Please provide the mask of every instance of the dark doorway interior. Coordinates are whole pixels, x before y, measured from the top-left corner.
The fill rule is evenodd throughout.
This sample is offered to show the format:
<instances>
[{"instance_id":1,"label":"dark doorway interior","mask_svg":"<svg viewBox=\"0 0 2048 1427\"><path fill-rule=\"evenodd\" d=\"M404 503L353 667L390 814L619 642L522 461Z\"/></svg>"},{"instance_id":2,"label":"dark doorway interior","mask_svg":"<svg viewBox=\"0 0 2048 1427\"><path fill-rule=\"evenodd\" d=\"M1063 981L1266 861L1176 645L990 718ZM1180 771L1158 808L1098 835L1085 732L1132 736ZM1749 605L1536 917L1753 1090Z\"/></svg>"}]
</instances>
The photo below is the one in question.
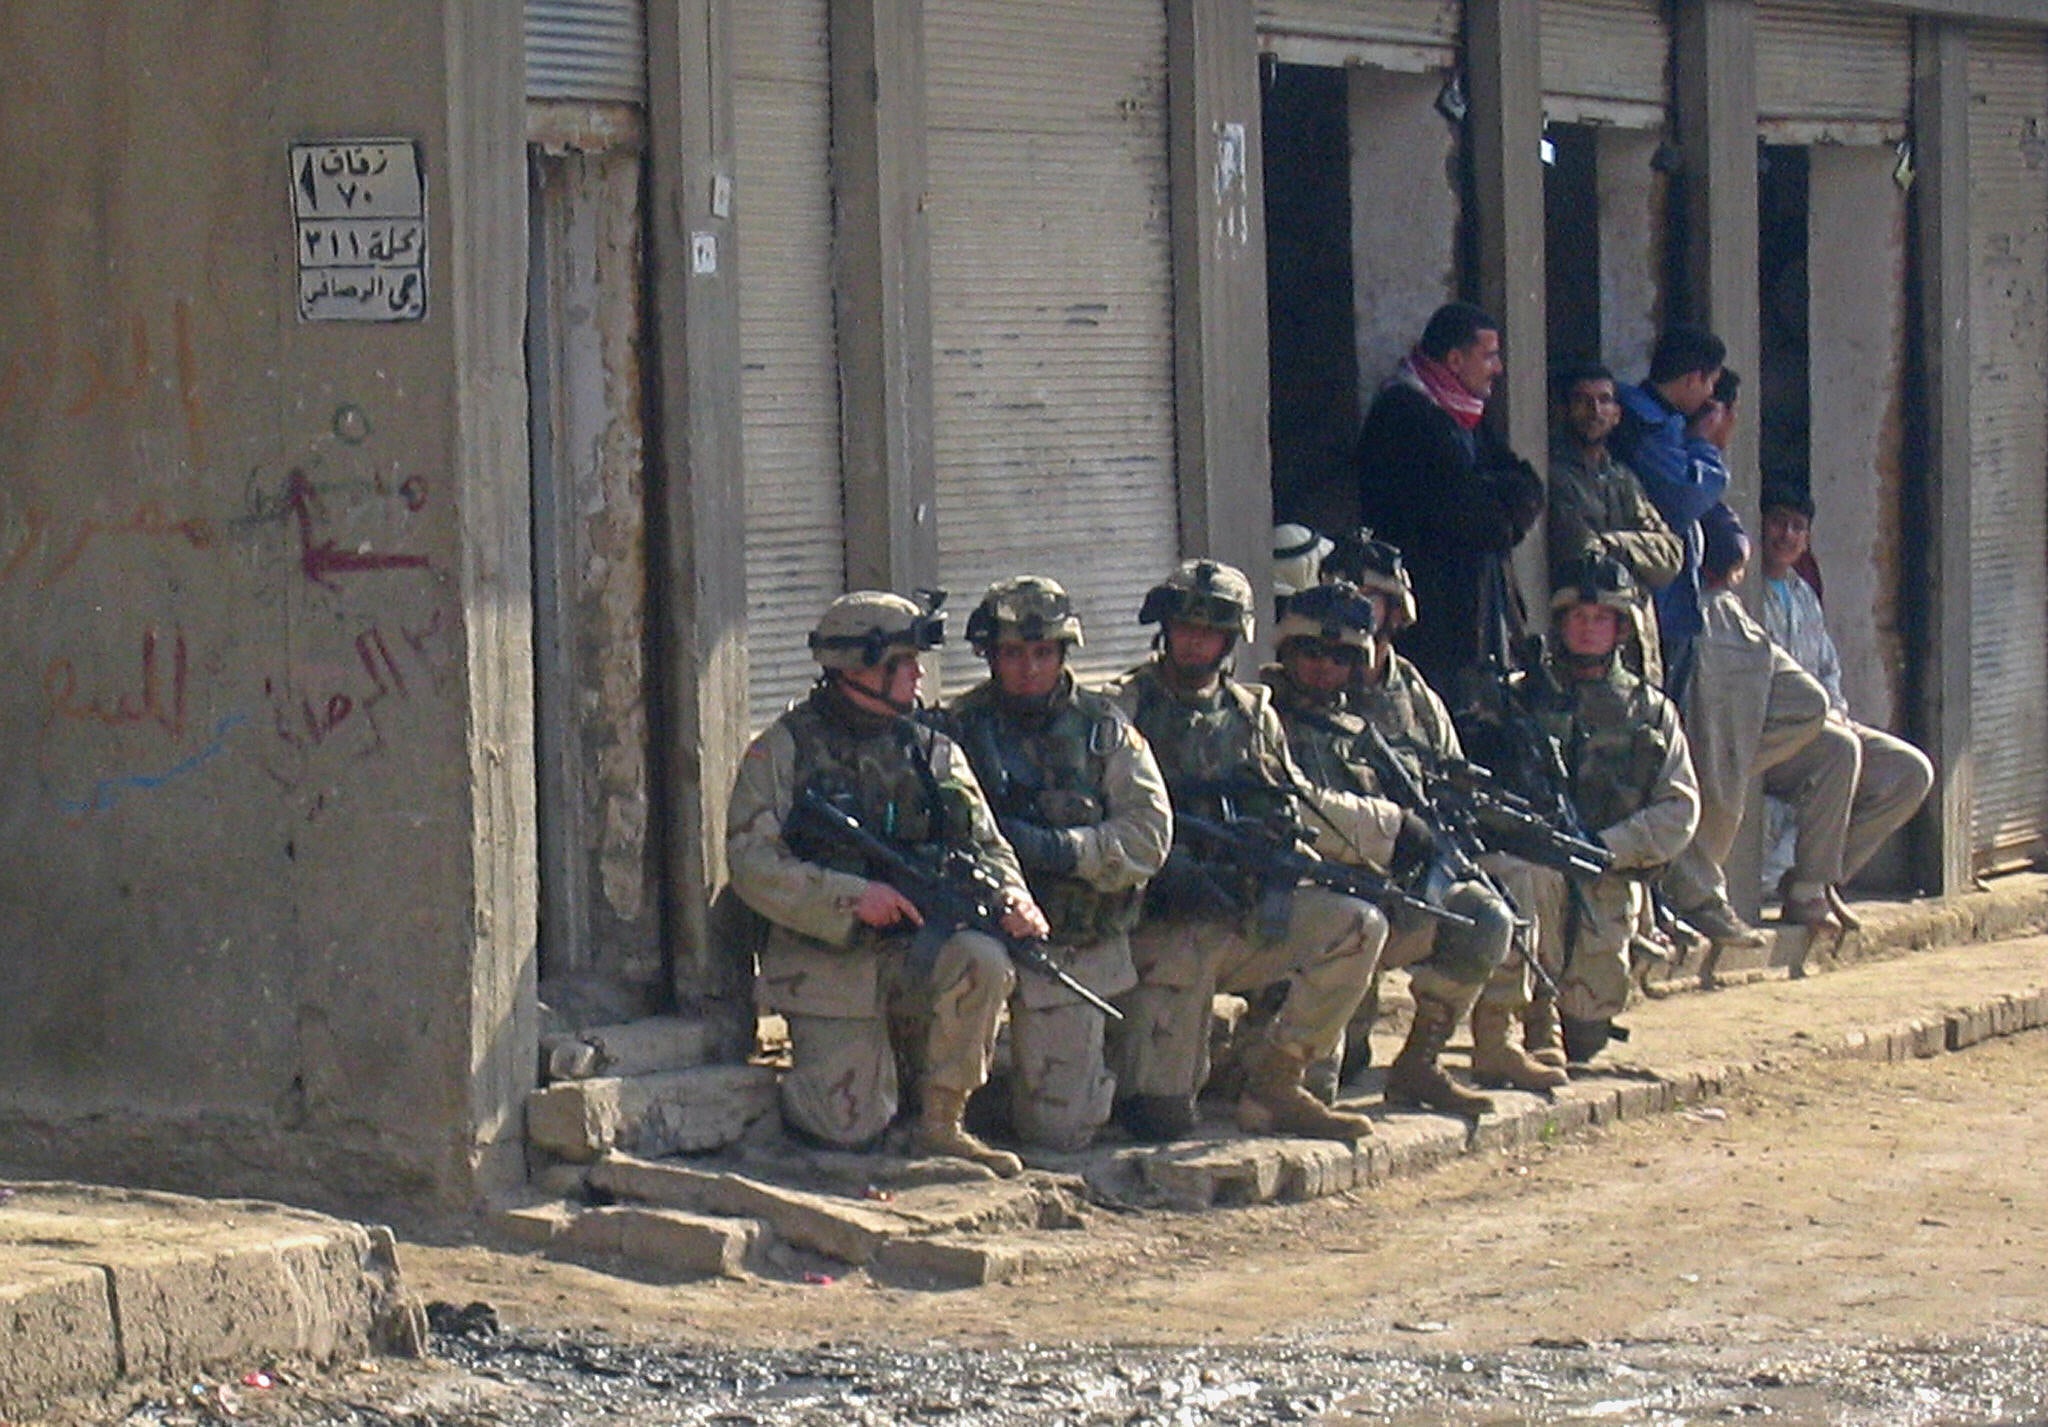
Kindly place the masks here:
<instances>
[{"instance_id":1,"label":"dark doorway interior","mask_svg":"<svg viewBox=\"0 0 2048 1427\"><path fill-rule=\"evenodd\" d=\"M1263 166L1268 282L1270 433L1274 517L1328 531L1356 524L1356 495L1351 474L1351 454L1360 417L1351 253L1350 149L1347 75L1342 69L1268 62L1263 71Z\"/></svg>"},{"instance_id":2,"label":"dark doorway interior","mask_svg":"<svg viewBox=\"0 0 2048 1427\"><path fill-rule=\"evenodd\" d=\"M1570 364L1603 361L1596 131L1585 125L1554 124L1545 129L1551 147L1544 170L1546 299L1548 334L1547 360L1551 371Z\"/></svg>"},{"instance_id":3,"label":"dark doorway interior","mask_svg":"<svg viewBox=\"0 0 2048 1427\"><path fill-rule=\"evenodd\" d=\"M1810 483L1811 388L1809 378L1810 293L1808 259L1810 158L1804 146L1770 145L1761 150L1759 180L1760 373L1756 406L1760 417L1760 464L1763 483L1808 491Z\"/></svg>"}]
</instances>

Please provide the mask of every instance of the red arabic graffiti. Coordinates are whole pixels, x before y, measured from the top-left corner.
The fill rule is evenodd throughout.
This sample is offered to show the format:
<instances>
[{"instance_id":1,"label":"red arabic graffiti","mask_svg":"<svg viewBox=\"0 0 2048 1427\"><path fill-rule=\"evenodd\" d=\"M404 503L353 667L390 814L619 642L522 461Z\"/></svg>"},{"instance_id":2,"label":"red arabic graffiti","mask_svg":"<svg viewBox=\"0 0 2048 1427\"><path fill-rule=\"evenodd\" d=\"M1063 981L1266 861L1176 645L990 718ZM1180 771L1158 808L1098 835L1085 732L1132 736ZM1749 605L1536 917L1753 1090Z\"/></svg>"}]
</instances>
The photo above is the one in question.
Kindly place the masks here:
<instances>
[{"instance_id":1,"label":"red arabic graffiti","mask_svg":"<svg viewBox=\"0 0 2048 1427\"><path fill-rule=\"evenodd\" d=\"M81 694L79 673L73 661L63 656L52 659L44 670L43 689L46 705L45 730L60 720L96 723L109 728L155 726L174 740L182 739L186 731L189 679L189 660L186 638L181 628L174 626L167 641L154 627L143 631L138 683L112 693Z\"/></svg>"}]
</instances>

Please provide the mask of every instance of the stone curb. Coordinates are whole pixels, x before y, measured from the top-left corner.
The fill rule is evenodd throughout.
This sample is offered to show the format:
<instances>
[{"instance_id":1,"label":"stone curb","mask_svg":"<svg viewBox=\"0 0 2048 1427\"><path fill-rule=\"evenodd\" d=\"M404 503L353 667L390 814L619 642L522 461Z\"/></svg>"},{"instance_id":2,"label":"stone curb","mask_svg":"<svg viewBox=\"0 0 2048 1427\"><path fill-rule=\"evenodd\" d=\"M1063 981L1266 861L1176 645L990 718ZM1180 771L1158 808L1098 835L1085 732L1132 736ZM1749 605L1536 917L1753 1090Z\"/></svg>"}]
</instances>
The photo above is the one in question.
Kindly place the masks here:
<instances>
[{"instance_id":1,"label":"stone curb","mask_svg":"<svg viewBox=\"0 0 2048 1427\"><path fill-rule=\"evenodd\" d=\"M1758 1061L1696 1064L1663 1071L1587 1070L1550 1100L1524 1091L1492 1092L1497 1111L1471 1123L1447 1116L1368 1110L1375 1118L1375 1135L1353 1147L1324 1141L1250 1138L1117 1151L1105 1162L1112 1172L1090 1176L1103 1197L1128 1197L1132 1183L1140 1189L1140 1200L1181 1211L1314 1198L1415 1176L1465 1154L1547 1142L1588 1127L1635 1120L1705 1102L1794 1065L1829 1059L1894 1061L1935 1056L2048 1025L2048 986L1895 1023L1860 1028Z\"/></svg>"},{"instance_id":2,"label":"stone curb","mask_svg":"<svg viewBox=\"0 0 2048 1427\"><path fill-rule=\"evenodd\" d=\"M126 1381L202 1374L212 1367L245 1370L286 1358L329 1363L383 1346L418 1347L418 1306L400 1291L391 1233L280 1205L54 1183L13 1184L0 1209L0 1419L41 1412L60 1399L104 1392Z\"/></svg>"}]
</instances>

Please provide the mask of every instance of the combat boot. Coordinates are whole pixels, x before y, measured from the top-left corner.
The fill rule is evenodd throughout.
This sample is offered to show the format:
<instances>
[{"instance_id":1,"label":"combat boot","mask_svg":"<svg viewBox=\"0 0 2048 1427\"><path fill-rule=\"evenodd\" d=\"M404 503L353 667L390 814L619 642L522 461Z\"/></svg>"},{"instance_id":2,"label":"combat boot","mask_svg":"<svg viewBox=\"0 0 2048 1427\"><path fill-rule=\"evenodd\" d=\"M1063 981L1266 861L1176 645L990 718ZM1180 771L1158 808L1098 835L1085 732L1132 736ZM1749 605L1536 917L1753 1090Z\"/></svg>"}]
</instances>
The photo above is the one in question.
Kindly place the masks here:
<instances>
[{"instance_id":1,"label":"combat boot","mask_svg":"<svg viewBox=\"0 0 2048 1427\"><path fill-rule=\"evenodd\" d=\"M1473 1042L1471 1065L1473 1077L1479 1085L1490 1088L1511 1087L1534 1092L1548 1092L1568 1083L1570 1077L1563 1068L1539 1061L1509 1041L1511 1015L1506 1007L1482 1001L1474 1005L1471 1015Z\"/></svg>"},{"instance_id":2,"label":"combat boot","mask_svg":"<svg viewBox=\"0 0 2048 1427\"><path fill-rule=\"evenodd\" d=\"M1366 1116L1327 1107L1302 1085L1307 1058L1279 1047L1267 1040L1249 1049L1244 1056L1244 1087L1236 1108L1236 1122L1246 1133L1274 1133L1353 1142L1372 1133L1372 1123Z\"/></svg>"},{"instance_id":3,"label":"combat boot","mask_svg":"<svg viewBox=\"0 0 2048 1427\"><path fill-rule=\"evenodd\" d=\"M1568 1062L1562 1040L1560 1024L1554 998L1539 994L1522 1013L1523 1043L1530 1059L1541 1065L1562 1070Z\"/></svg>"},{"instance_id":4,"label":"combat boot","mask_svg":"<svg viewBox=\"0 0 2048 1427\"><path fill-rule=\"evenodd\" d=\"M1493 1110L1492 1099L1468 1090L1454 1082L1439 1065L1439 1057L1457 1022L1459 1012L1456 1004L1432 996L1416 995L1414 1014L1407 1040L1387 1071L1383 1097L1390 1106L1433 1109L1474 1119Z\"/></svg>"},{"instance_id":5,"label":"combat boot","mask_svg":"<svg viewBox=\"0 0 2048 1427\"><path fill-rule=\"evenodd\" d=\"M1023 1163L1016 1155L992 1147L964 1129L963 1118L966 1097L959 1092L925 1087L919 1120L913 1135L913 1146L919 1153L955 1157L985 1166L1002 1178L1017 1177L1023 1170Z\"/></svg>"}]
</instances>

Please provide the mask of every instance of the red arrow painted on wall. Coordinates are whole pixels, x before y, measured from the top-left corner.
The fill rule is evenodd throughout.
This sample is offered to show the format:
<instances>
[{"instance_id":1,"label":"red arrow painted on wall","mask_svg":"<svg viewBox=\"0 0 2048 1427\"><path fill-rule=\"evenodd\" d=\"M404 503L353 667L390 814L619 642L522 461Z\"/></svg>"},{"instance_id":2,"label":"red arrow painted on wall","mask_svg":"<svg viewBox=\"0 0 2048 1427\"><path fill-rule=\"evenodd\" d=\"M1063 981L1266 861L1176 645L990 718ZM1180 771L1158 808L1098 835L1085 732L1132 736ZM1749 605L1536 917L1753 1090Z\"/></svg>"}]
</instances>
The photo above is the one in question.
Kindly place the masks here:
<instances>
[{"instance_id":1,"label":"red arrow painted on wall","mask_svg":"<svg viewBox=\"0 0 2048 1427\"><path fill-rule=\"evenodd\" d=\"M309 581L339 590L339 582L331 576L414 568L427 568L430 562L425 555L378 553L366 549L342 550L332 538L315 542L314 524L319 497L316 489L302 471L295 469L289 473L285 493L286 504L294 511L300 535L302 572Z\"/></svg>"}]
</instances>

